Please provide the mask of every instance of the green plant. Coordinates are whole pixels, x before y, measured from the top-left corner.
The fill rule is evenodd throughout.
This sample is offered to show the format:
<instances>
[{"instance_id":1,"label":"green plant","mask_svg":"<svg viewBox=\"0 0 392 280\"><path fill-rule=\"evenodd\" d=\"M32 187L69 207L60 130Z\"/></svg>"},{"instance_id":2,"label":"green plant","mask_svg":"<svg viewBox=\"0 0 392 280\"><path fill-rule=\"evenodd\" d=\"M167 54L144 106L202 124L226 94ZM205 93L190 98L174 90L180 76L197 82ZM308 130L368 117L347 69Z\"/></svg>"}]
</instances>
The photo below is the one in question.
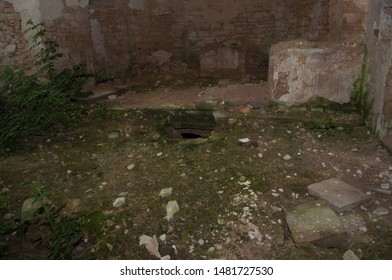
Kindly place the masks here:
<instances>
[{"instance_id":1,"label":"green plant","mask_svg":"<svg viewBox=\"0 0 392 280\"><path fill-rule=\"evenodd\" d=\"M212 147L215 149L220 149L227 146L227 141L226 137L221 137L212 141Z\"/></svg>"},{"instance_id":2,"label":"green plant","mask_svg":"<svg viewBox=\"0 0 392 280\"><path fill-rule=\"evenodd\" d=\"M37 195L35 202L39 204L43 210L42 213L37 213L35 218L38 219L37 225L40 225L36 228L35 235L35 240L48 248L50 252L50 259L71 259L74 247L81 239L81 226L77 217L67 216L64 217L60 215L60 209L56 208L49 200L49 192L45 191L42 185L38 182L34 182L28 185L33 188Z\"/></svg>"},{"instance_id":3,"label":"green plant","mask_svg":"<svg viewBox=\"0 0 392 280\"><path fill-rule=\"evenodd\" d=\"M35 24L31 19L27 21L28 29L26 30L35 33L32 37L33 45L30 49L39 49L35 56L37 60L36 63L39 68L39 73L51 78L56 74L54 67L54 63L57 58L62 57L62 54L58 53L57 50L58 46L59 46L57 42L51 39L45 39L45 35L46 29L45 31L44 27L42 23Z\"/></svg>"},{"instance_id":4,"label":"green plant","mask_svg":"<svg viewBox=\"0 0 392 280\"><path fill-rule=\"evenodd\" d=\"M351 98L351 103L356 106L358 110L365 119L367 119L370 113L373 101L369 99L369 94L367 86L368 82L369 65L368 58L367 50L365 47L365 52L363 61L360 75L356 81L353 90Z\"/></svg>"},{"instance_id":5,"label":"green plant","mask_svg":"<svg viewBox=\"0 0 392 280\"><path fill-rule=\"evenodd\" d=\"M101 103L96 103L90 112L90 115L92 119L99 120L103 120L107 118L109 111L106 105L107 104Z\"/></svg>"},{"instance_id":6,"label":"green plant","mask_svg":"<svg viewBox=\"0 0 392 280\"><path fill-rule=\"evenodd\" d=\"M68 125L78 120L81 116L81 107L73 102L80 96L84 94L82 88L89 75L86 70L85 64L82 62L72 67L57 71L54 66L54 61L62 55L57 52L57 43L52 40L46 40L44 37L45 31L41 24L35 24L29 21L30 30L36 32L33 37L34 47L39 49L36 55L37 63L37 69L31 74L27 74L22 68L5 65L0 71L0 147L13 146L23 137L34 135L41 135L49 132L53 129L57 129Z\"/></svg>"},{"instance_id":7,"label":"green plant","mask_svg":"<svg viewBox=\"0 0 392 280\"><path fill-rule=\"evenodd\" d=\"M109 71L100 71L102 72L97 72L95 75L96 83L104 83L109 81L113 81L114 79L114 75Z\"/></svg>"}]
</instances>

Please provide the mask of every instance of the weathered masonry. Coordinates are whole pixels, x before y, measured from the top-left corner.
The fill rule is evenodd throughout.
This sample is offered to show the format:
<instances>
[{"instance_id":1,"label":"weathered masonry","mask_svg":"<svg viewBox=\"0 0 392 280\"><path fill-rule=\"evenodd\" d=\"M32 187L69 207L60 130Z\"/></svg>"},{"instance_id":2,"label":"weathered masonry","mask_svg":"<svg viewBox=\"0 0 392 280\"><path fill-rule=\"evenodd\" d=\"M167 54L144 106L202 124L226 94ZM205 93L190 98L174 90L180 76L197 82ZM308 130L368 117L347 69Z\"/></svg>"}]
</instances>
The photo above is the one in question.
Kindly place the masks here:
<instances>
[{"instance_id":1,"label":"weathered masonry","mask_svg":"<svg viewBox=\"0 0 392 280\"><path fill-rule=\"evenodd\" d=\"M120 79L125 79L139 67L148 61L153 53L160 50L168 52L175 58L180 58L186 53L188 58L187 65L197 64L201 75L215 75L235 77L256 76L266 72L269 66L269 98L292 104L302 103L318 96L341 103L348 101L353 93L354 84L363 81L359 94L370 111L369 117L380 136L385 136L392 131L392 42L392 0L219 0L215 1L199 0L0 0L0 63L30 66L33 59L31 51L31 34L26 33L26 23L30 18L35 22L43 22L47 31L47 36L57 41L64 56L59 62L58 67L83 60L97 73L110 73Z\"/></svg>"}]
</instances>

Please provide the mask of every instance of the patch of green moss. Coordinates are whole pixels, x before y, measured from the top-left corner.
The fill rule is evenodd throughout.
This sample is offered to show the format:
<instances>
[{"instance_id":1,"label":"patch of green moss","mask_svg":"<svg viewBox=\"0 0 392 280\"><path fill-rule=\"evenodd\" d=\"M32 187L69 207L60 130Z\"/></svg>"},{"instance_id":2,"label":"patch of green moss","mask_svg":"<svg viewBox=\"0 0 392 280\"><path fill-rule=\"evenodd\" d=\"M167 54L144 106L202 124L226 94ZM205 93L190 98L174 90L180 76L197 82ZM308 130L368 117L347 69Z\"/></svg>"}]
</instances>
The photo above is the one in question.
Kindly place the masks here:
<instances>
[{"instance_id":1,"label":"patch of green moss","mask_svg":"<svg viewBox=\"0 0 392 280\"><path fill-rule=\"evenodd\" d=\"M368 85L369 64L367 51L365 48L365 52L363 61L360 75L354 85L350 103L354 105L366 120L369 116L373 102L374 101L370 99L367 85Z\"/></svg>"}]
</instances>

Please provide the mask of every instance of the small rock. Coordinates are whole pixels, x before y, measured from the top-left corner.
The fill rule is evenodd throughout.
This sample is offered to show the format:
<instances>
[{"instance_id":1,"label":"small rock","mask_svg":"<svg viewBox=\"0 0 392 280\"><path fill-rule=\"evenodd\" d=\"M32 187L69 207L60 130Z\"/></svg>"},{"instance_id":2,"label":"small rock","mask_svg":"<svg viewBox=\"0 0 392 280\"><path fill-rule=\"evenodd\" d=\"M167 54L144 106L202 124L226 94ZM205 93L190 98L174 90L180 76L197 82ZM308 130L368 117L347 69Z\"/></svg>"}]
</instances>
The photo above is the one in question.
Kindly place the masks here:
<instances>
[{"instance_id":1,"label":"small rock","mask_svg":"<svg viewBox=\"0 0 392 280\"><path fill-rule=\"evenodd\" d=\"M70 175L72 174L72 170L67 170L67 174Z\"/></svg>"},{"instance_id":2,"label":"small rock","mask_svg":"<svg viewBox=\"0 0 392 280\"><path fill-rule=\"evenodd\" d=\"M1 193L9 193L10 192L9 188L2 188L0 192Z\"/></svg>"},{"instance_id":3,"label":"small rock","mask_svg":"<svg viewBox=\"0 0 392 280\"><path fill-rule=\"evenodd\" d=\"M259 153L258 156L259 158L263 158L263 154L261 153Z\"/></svg>"},{"instance_id":4,"label":"small rock","mask_svg":"<svg viewBox=\"0 0 392 280\"><path fill-rule=\"evenodd\" d=\"M178 212L180 209L178 204L177 201L169 201L167 205L166 206L166 211L167 215L164 217L168 220L166 221L170 221L173 218L174 214Z\"/></svg>"},{"instance_id":5,"label":"small rock","mask_svg":"<svg viewBox=\"0 0 392 280\"><path fill-rule=\"evenodd\" d=\"M108 243L106 243L106 245L109 251L112 251L113 249L113 245L112 245Z\"/></svg>"},{"instance_id":6,"label":"small rock","mask_svg":"<svg viewBox=\"0 0 392 280\"><path fill-rule=\"evenodd\" d=\"M211 247L207 250L207 254L213 254L211 253L215 252L215 247Z\"/></svg>"},{"instance_id":7,"label":"small rock","mask_svg":"<svg viewBox=\"0 0 392 280\"><path fill-rule=\"evenodd\" d=\"M392 190L387 190L374 188L370 188L372 189L370 190L376 193L388 195L392 195Z\"/></svg>"},{"instance_id":8,"label":"small rock","mask_svg":"<svg viewBox=\"0 0 392 280\"><path fill-rule=\"evenodd\" d=\"M199 245L201 246L205 244L205 241L202 239L201 238L198 242Z\"/></svg>"},{"instance_id":9,"label":"small rock","mask_svg":"<svg viewBox=\"0 0 392 280\"><path fill-rule=\"evenodd\" d=\"M162 157L164 155L162 154L164 153L161 152L157 153L158 158L159 157Z\"/></svg>"},{"instance_id":10,"label":"small rock","mask_svg":"<svg viewBox=\"0 0 392 280\"><path fill-rule=\"evenodd\" d=\"M272 196L277 197L281 196L277 193L272 193Z\"/></svg>"},{"instance_id":11,"label":"small rock","mask_svg":"<svg viewBox=\"0 0 392 280\"><path fill-rule=\"evenodd\" d=\"M272 208L273 212L278 212L282 211L282 208L272 205L271 206L271 210Z\"/></svg>"},{"instance_id":12,"label":"small rock","mask_svg":"<svg viewBox=\"0 0 392 280\"><path fill-rule=\"evenodd\" d=\"M115 139L119 137L120 136L120 132L118 131L111 131L110 133L109 131L108 138L111 139Z\"/></svg>"},{"instance_id":13,"label":"small rock","mask_svg":"<svg viewBox=\"0 0 392 280\"><path fill-rule=\"evenodd\" d=\"M377 208L373 211L373 214L376 216L384 216L389 214L389 210L383 207L379 207Z\"/></svg>"},{"instance_id":14,"label":"small rock","mask_svg":"<svg viewBox=\"0 0 392 280\"><path fill-rule=\"evenodd\" d=\"M233 118L229 118L231 119L228 119L228 123L229 125L233 125L237 123L237 119Z\"/></svg>"},{"instance_id":15,"label":"small rock","mask_svg":"<svg viewBox=\"0 0 392 280\"><path fill-rule=\"evenodd\" d=\"M388 183L383 183L385 184L381 184L381 189L385 190L389 190L390 188L390 184Z\"/></svg>"},{"instance_id":16,"label":"small rock","mask_svg":"<svg viewBox=\"0 0 392 280\"><path fill-rule=\"evenodd\" d=\"M293 158L289 155L287 154L282 158L287 161L292 159Z\"/></svg>"},{"instance_id":17,"label":"small rock","mask_svg":"<svg viewBox=\"0 0 392 280\"><path fill-rule=\"evenodd\" d=\"M106 98L108 98L108 100L116 100L117 99L117 95L110 95Z\"/></svg>"},{"instance_id":18,"label":"small rock","mask_svg":"<svg viewBox=\"0 0 392 280\"><path fill-rule=\"evenodd\" d=\"M360 226L359 230L365 233L368 231L367 227L365 226L361 227Z\"/></svg>"},{"instance_id":19,"label":"small rock","mask_svg":"<svg viewBox=\"0 0 392 280\"><path fill-rule=\"evenodd\" d=\"M349 250L345 252L343 256L343 259L346 260L359 260L359 257L351 250Z\"/></svg>"},{"instance_id":20,"label":"small rock","mask_svg":"<svg viewBox=\"0 0 392 280\"><path fill-rule=\"evenodd\" d=\"M159 252L159 245L155 235L153 237L145 236L147 235L143 235L139 237L139 245L145 245L146 249L151 255L156 257L160 259L161 257L160 253Z\"/></svg>"},{"instance_id":21,"label":"small rock","mask_svg":"<svg viewBox=\"0 0 392 280\"><path fill-rule=\"evenodd\" d=\"M114 207L118 208L119 207L123 206L125 204L126 200L126 198L125 197L122 197L118 198L114 201L113 206Z\"/></svg>"},{"instance_id":22,"label":"small rock","mask_svg":"<svg viewBox=\"0 0 392 280\"><path fill-rule=\"evenodd\" d=\"M166 234L162 234L159 238L160 241L165 242L166 242Z\"/></svg>"},{"instance_id":23,"label":"small rock","mask_svg":"<svg viewBox=\"0 0 392 280\"><path fill-rule=\"evenodd\" d=\"M164 188L166 189L162 189L160 192L159 196L161 196L161 198L165 198L171 195L173 191L173 188Z\"/></svg>"},{"instance_id":24,"label":"small rock","mask_svg":"<svg viewBox=\"0 0 392 280\"><path fill-rule=\"evenodd\" d=\"M21 214L22 218L26 220L30 220L33 219L36 212L44 206L39 202L38 203L37 198L30 198L26 200L25 200L22 207Z\"/></svg>"},{"instance_id":25,"label":"small rock","mask_svg":"<svg viewBox=\"0 0 392 280\"><path fill-rule=\"evenodd\" d=\"M272 240L273 239L270 235L266 234L265 233L265 237L269 240Z\"/></svg>"},{"instance_id":26,"label":"small rock","mask_svg":"<svg viewBox=\"0 0 392 280\"><path fill-rule=\"evenodd\" d=\"M126 167L128 168L126 169L131 170L135 168L135 164L131 164Z\"/></svg>"},{"instance_id":27,"label":"small rock","mask_svg":"<svg viewBox=\"0 0 392 280\"><path fill-rule=\"evenodd\" d=\"M240 112L244 114L249 114L252 110L252 106L248 105L247 106L240 108Z\"/></svg>"}]
</instances>

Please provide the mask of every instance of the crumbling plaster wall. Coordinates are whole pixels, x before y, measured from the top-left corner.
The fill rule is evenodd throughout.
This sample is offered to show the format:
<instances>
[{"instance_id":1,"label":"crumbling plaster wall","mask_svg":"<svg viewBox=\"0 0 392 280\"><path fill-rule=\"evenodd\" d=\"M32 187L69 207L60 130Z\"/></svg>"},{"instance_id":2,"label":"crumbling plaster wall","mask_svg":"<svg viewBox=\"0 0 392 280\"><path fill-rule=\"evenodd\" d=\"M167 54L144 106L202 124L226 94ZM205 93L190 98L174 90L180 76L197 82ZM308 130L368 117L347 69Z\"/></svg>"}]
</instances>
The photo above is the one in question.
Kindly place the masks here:
<instances>
[{"instance_id":1,"label":"crumbling plaster wall","mask_svg":"<svg viewBox=\"0 0 392 280\"><path fill-rule=\"evenodd\" d=\"M93 63L91 37L89 22L89 14L88 10L89 0L0 0L0 27L1 31L0 42L0 46L4 46L0 51L0 64L6 64L23 65L27 70L33 66L35 49L31 49L33 32L29 32L27 23L30 19L35 23L43 23L46 30L46 36L57 41L60 46L59 50L64 56L57 62L57 67L69 66L84 60L91 68Z\"/></svg>"},{"instance_id":2,"label":"crumbling plaster wall","mask_svg":"<svg viewBox=\"0 0 392 280\"><path fill-rule=\"evenodd\" d=\"M26 34L27 24L28 19L41 19L38 3L38 1L33 0L29 1L15 0L11 3L11 1L0 0L0 65L9 64L23 65L27 67L30 65L33 60L33 56L31 52L29 43L30 39L28 34Z\"/></svg>"},{"instance_id":3,"label":"crumbling plaster wall","mask_svg":"<svg viewBox=\"0 0 392 280\"><path fill-rule=\"evenodd\" d=\"M370 105L372 105L372 120L378 134L382 137L392 133L392 0L379 0L377 1L370 1L366 37L366 43L368 52L369 68L369 80L368 84L369 98Z\"/></svg>"},{"instance_id":4,"label":"crumbling plaster wall","mask_svg":"<svg viewBox=\"0 0 392 280\"><path fill-rule=\"evenodd\" d=\"M265 69L267 49L273 43L290 38L306 37L312 39L325 38L328 33L328 0L230 0L220 1L198 0L35 0L28 1L18 0L0 0L3 3L12 4L16 13L21 17L19 27L14 33L28 41L29 37L23 33L27 20L31 18L36 22L43 21L47 30L47 36L59 42L61 52L65 55L58 65L72 64L82 59L98 71L107 71L123 77L137 64L143 64L151 53L160 49L169 51L179 58L186 47L190 47L200 55L202 72L209 73L229 72L244 75L248 73L255 74ZM8 57L18 57L19 53L13 53ZM19 62L16 58L7 61ZM0 52L1 57L6 56Z\"/></svg>"}]
</instances>

